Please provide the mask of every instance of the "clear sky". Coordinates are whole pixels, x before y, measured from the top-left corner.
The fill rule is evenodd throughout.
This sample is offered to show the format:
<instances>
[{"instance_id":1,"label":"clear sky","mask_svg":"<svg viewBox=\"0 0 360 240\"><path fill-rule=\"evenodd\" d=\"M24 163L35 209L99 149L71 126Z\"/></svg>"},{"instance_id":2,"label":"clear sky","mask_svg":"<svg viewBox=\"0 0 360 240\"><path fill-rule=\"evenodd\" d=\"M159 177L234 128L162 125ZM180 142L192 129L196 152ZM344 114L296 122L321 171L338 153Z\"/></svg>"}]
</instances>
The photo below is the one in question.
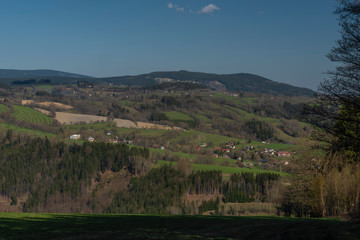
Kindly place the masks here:
<instances>
[{"instance_id":1,"label":"clear sky","mask_svg":"<svg viewBox=\"0 0 360 240\"><path fill-rule=\"evenodd\" d=\"M335 67L325 56L339 37L337 17L333 13L337 4L335 0L157 0L0 0L0 69L52 69L100 77L141 74L156 71L186 70L213 73L253 73L280 82L315 89L326 76L324 72Z\"/></svg>"}]
</instances>

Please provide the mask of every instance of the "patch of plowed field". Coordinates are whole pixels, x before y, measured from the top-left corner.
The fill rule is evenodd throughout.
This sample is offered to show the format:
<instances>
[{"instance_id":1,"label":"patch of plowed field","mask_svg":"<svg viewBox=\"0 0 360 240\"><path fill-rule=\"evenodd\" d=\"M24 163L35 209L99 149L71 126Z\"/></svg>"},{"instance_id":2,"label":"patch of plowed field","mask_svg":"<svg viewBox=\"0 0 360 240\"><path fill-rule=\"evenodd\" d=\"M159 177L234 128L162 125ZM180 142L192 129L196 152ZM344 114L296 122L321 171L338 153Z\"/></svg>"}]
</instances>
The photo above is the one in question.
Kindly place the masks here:
<instances>
[{"instance_id":1,"label":"patch of plowed field","mask_svg":"<svg viewBox=\"0 0 360 240\"><path fill-rule=\"evenodd\" d=\"M73 124L82 122L89 123L95 122L98 121L106 121L107 119L106 117L93 115L82 114L78 114L62 112L56 112L56 116L55 119L62 124ZM174 130L181 130L181 128L175 127L173 128L169 126L142 122L136 122L136 123L130 120L122 119L114 119L114 123L115 121L117 127L126 128L144 128L153 129Z\"/></svg>"},{"instance_id":2,"label":"patch of plowed field","mask_svg":"<svg viewBox=\"0 0 360 240\"><path fill-rule=\"evenodd\" d=\"M70 110L73 109L73 106L60 103L56 102L41 102L37 103L37 104L44 107L48 107L52 105L53 105L57 108L66 110Z\"/></svg>"},{"instance_id":3,"label":"patch of plowed field","mask_svg":"<svg viewBox=\"0 0 360 240\"><path fill-rule=\"evenodd\" d=\"M60 103L56 102L35 102L32 100L22 100L21 103L21 105L23 105L36 104L43 107L48 107L52 105L59 109L69 110L73 109L73 106Z\"/></svg>"}]
</instances>

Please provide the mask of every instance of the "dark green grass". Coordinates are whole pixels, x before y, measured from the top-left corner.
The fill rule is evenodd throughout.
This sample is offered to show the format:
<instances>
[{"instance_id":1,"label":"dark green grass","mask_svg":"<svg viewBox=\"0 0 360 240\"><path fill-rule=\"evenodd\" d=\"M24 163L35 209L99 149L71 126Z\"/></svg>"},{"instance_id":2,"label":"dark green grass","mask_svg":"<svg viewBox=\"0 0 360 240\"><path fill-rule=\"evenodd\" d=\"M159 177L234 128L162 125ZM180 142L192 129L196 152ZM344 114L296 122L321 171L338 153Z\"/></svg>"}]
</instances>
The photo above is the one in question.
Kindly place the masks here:
<instances>
[{"instance_id":1,"label":"dark green grass","mask_svg":"<svg viewBox=\"0 0 360 240\"><path fill-rule=\"evenodd\" d=\"M37 89L44 90L49 90L49 91L53 89L54 85L40 85L36 86Z\"/></svg>"},{"instance_id":2,"label":"dark green grass","mask_svg":"<svg viewBox=\"0 0 360 240\"><path fill-rule=\"evenodd\" d=\"M50 118L44 114L37 111L31 108L23 106L15 105L12 107L14 108L14 112L13 113L14 117L20 120L36 123L49 124L52 122L51 118Z\"/></svg>"},{"instance_id":3,"label":"dark green grass","mask_svg":"<svg viewBox=\"0 0 360 240\"><path fill-rule=\"evenodd\" d=\"M165 112L166 116L168 117L170 121L177 121L175 120L181 121L192 120L192 119L189 115L179 112L172 111L168 112Z\"/></svg>"},{"instance_id":4,"label":"dark green grass","mask_svg":"<svg viewBox=\"0 0 360 240\"><path fill-rule=\"evenodd\" d=\"M9 107L3 104L0 104L0 113L5 112L7 112L9 109Z\"/></svg>"},{"instance_id":5,"label":"dark green grass","mask_svg":"<svg viewBox=\"0 0 360 240\"><path fill-rule=\"evenodd\" d=\"M227 166L223 166L208 164L199 164L196 163L192 164L193 169L200 171L211 171L213 170L220 171L225 174L231 174L248 172L256 174L259 173L274 173L279 174L283 176L287 176L288 174L287 173L274 171L258 169L256 168L251 169L247 168L231 167ZM170 165L174 165L177 163L175 162L160 160L158 162L159 165L166 164Z\"/></svg>"},{"instance_id":6,"label":"dark green grass","mask_svg":"<svg viewBox=\"0 0 360 240\"><path fill-rule=\"evenodd\" d=\"M0 132L5 132L10 129L11 130L12 130L16 133L21 134L25 133L31 136L38 136L43 137L47 136L48 138L53 137L55 137L55 134L45 132L31 129L26 128L22 128L17 126L5 123L0 123Z\"/></svg>"},{"instance_id":7,"label":"dark green grass","mask_svg":"<svg viewBox=\"0 0 360 240\"><path fill-rule=\"evenodd\" d=\"M54 214L0 213L0 239L359 239L360 233L360 228L358 223L335 220L325 220L303 219L276 217L235 217L213 216L163 216L141 215L92 215L70 214Z\"/></svg>"}]
</instances>

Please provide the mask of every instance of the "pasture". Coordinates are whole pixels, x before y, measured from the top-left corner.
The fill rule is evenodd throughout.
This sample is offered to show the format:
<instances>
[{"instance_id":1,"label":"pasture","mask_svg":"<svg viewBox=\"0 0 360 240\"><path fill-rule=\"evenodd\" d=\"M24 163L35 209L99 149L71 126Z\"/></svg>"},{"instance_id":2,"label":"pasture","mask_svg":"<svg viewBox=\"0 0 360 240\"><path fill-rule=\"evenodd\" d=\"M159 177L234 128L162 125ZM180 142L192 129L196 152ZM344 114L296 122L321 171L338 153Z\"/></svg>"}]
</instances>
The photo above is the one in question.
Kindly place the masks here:
<instances>
[{"instance_id":1,"label":"pasture","mask_svg":"<svg viewBox=\"0 0 360 240\"><path fill-rule=\"evenodd\" d=\"M181 132L181 134L175 139L172 141L185 141L191 143L198 144L202 142L211 143L214 145L218 145L227 143L231 141L235 141L236 142L240 140L238 139L221 135L203 132L191 129L185 132Z\"/></svg>"},{"instance_id":2,"label":"pasture","mask_svg":"<svg viewBox=\"0 0 360 240\"><path fill-rule=\"evenodd\" d=\"M9 109L9 107L3 104L0 104L0 113L5 112L7 112Z\"/></svg>"},{"instance_id":3,"label":"pasture","mask_svg":"<svg viewBox=\"0 0 360 240\"><path fill-rule=\"evenodd\" d=\"M199 171L211 171L213 170L220 171L224 174L231 174L247 172L255 173L275 173L284 176L288 175L287 173L279 172L275 171L265 170L255 168L249 169L251 168L243 168L235 167L223 166L208 164L203 164L193 163L192 166L193 169ZM176 162L167 161L161 160L159 160L158 163L160 165L164 164L171 165L176 165Z\"/></svg>"},{"instance_id":4,"label":"pasture","mask_svg":"<svg viewBox=\"0 0 360 240\"><path fill-rule=\"evenodd\" d=\"M52 122L51 118L50 118L44 114L37 111L31 108L23 106L15 105L13 107L14 110L13 115L16 119L29 122L44 124L49 124Z\"/></svg>"},{"instance_id":5,"label":"pasture","mask_svg":"<svg viewBox=\"0 0 360 240\"><path fill-rule=\"evenodd\" d=\"M55 135L55 134L44 132L36 130L26 128L22 128L17 126L5 123L0 123L0 131L2 132L6 132L7 130L11 130L15 132L16 133L22 134L26 134L31 136L48 137L48 138L56 136Z\"/></svg>"},{"instance_id":6,"label":"pasture","mask_svg":"<svg viewBox=\"0 0 360 240\"><path fill-rule=\"evenodd\" d=\"M169 112L165 112L165 114L169 119L171 121L183 121L192 120L192 119L189 115L179 112L171 111Z\"/></svg>"},{"instance_id":7,"label":"pasture","mask_svg":"<svg viewBox=\"0 0 360 240\"><path fill-rule=\"evenodd\" d=\"M53 89L54 85L38 85L37 84L36 89L45 90L51 91Z\"/></svg>"},{"instance_id":8,"label":"pasture","mask_svg":"<svg viewBox=\"0 0 360 240\"><path fill-rule=\"evenodd\" d=\"M121 215L95 214L91 215L79 214L48 214L26 213L0 213L0 239L34 239L38 240L45 239L346 239L357 239L360 235L359 223L334 219L307 219L276 217L254 217L206 216L180 216L138 215Z\"/></svg>"}]
</instances>

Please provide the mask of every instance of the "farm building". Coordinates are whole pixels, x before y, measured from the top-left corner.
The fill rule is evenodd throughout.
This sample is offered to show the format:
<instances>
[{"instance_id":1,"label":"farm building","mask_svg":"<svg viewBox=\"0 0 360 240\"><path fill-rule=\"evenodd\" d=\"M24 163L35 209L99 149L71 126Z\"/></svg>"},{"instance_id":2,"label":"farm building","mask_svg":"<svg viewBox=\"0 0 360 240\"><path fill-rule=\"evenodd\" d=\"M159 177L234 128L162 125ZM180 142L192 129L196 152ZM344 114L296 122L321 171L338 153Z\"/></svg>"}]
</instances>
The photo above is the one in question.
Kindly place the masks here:
<instances>
[{"instance_id":1,"label":"farm building","mask_svg":"<svg viewBox=\"0 0 360 240\"><path fill-rule=\"evenodd\" d=\"M87 140L90 142L94 142L96 140L94 138L90 136L89 138L88 136Z\"/></svg>"},{"instance_id":2,"label":"farm building","mask_svg":"<svg viewBox=\"0 0 360 240\"><path fill-rule=\"evenodd\" d=\"M207 143L200 143L199 146L200 147L202 148L207 147Z\"/></svg>"},{"instance_id":3,"label":"farm building","mask_svg":"<svg viewBox=\"0 0 360 240\"><path fill-rule=\"evenodd\" d=\"M70 136L70 139L73 140L79 140L80 138L80 134L74 134Z\"/></svg>"},{"instance_id":4,"label":"farm building","mask_svg":"<svg viewBox=\"0 0 360 240\"><path fill-rule=\"evenodd\" d=\"M280 151L276 154L280 157L290 157L292 153L290 152L282 151Z\"/></svg>"}]
</instances>

